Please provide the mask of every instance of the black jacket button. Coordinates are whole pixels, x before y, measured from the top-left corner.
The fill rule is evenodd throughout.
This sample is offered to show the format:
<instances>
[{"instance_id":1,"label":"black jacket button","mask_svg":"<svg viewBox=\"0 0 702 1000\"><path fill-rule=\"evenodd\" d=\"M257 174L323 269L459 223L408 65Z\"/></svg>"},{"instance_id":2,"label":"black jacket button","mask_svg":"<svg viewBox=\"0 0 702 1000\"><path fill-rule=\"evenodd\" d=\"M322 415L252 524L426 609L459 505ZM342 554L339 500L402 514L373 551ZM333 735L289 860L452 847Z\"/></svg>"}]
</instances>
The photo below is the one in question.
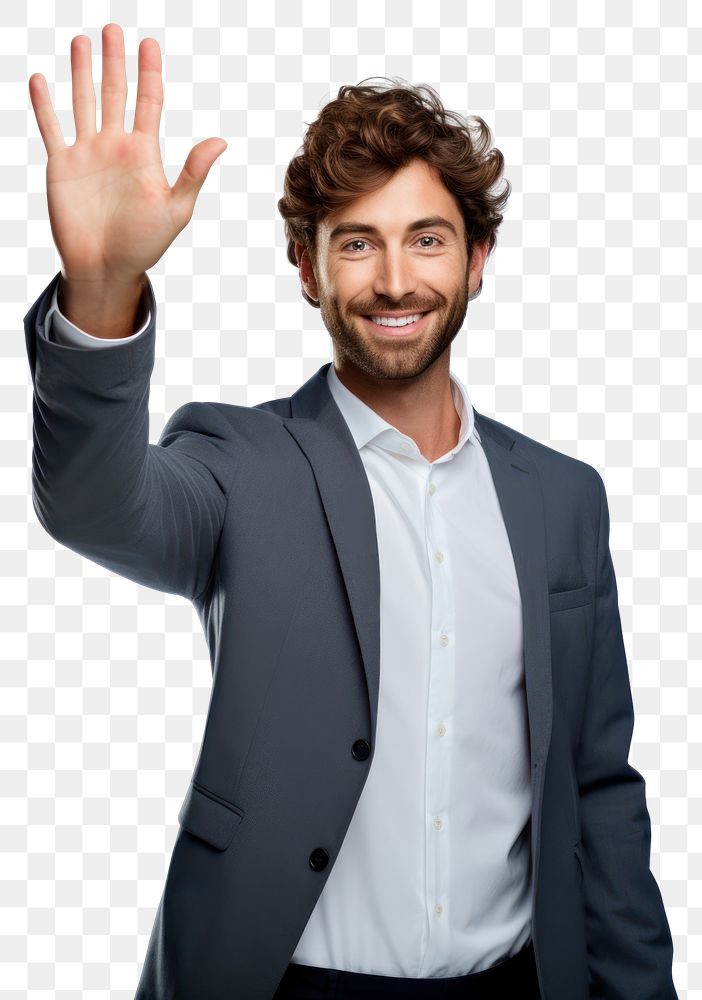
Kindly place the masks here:
<instances>
[{"instance_id":1,"label":"black jacket button","mask_svg":"<svg viewBox=\"0 0 702 1000\"><path fill-rule=\"evenodd\" d=\"M325 849L318 847L309 855L309 863L311 868L315 871L321 871L325 869L329 861L329 855Z\"/></svg>"},{"instance_id":2,"label":"black jacket button","mask_svg":"<svg viewBox=\"0 0 702 1000\"><path fill-rule=\"evenodd\" d=\"M367 741L363 739L356 740L352 747L352 754L356 760L363 760L367 759L370 753L370 747Z\"/></svg>"}]
</instances>

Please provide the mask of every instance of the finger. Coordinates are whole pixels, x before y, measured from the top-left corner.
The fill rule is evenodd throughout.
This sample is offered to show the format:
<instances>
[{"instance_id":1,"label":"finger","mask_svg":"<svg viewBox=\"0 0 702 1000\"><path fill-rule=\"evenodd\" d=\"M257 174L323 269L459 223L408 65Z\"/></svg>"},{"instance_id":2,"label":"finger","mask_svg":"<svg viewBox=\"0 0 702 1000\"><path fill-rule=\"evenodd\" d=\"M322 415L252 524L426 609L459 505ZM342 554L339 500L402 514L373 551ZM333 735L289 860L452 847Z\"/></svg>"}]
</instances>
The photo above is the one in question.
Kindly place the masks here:
<instances>
[{"instance_id":1,"label":"finger","mask_svg":"<svg viewBox=\"0 0 702 1000\"><path fill-rule=\"evenodd\" d=\"M163 101L162 67L160 46L155 38L146 38L141 41L138 51L138 83L133 131L138 131L152 135L158 140Z\"/></svg>"},{"instance_id":2,"label":"finger","mask_svg":"<svg viewBox=\"0 0 702 1000\"><path fill-rule=\"evenodd\" d=\"M41 74L35 73L28 80L30 97L39 129L48 155L51 156L67 146L66 145L58 119L53 108L45 77Z\"/></svg>"},{"instance_id":3,"label":"finger","mask_svg":"<svg viewBox=\"0 0 702 1000\"><path fill-rule=\"evenodd\" d=\"M92 74L91 42L89 37L85 35L78 35L71 40L72 100L77 140L82 136L96 134L96 100Z\"/></svg>"},{"instance_id":4,"label":"finger","mask_svg":"<svg viewBox=\"0 0 702 1000\"><path fill-rule=\"evenodd\" d=\"M123 130L127 93L127 84L125 66L124 36L119 24L111 23L104 26L102 33L102 66L101 103L102 109L101 128Z\"/></svg>"},{"instance_id":5,"label":"finger","mask_svg":"<svg viewBox=\"0 0 702 1000\"><path fill-rule=\"evenodd\" d=\"M172 197L181 213L189 218L192 214L197 196L205 180L214 161L227 147L227 143L222 138L209 138L195 145L190 152L178 177L172 189Z\"/></svg>"}]
</instances>

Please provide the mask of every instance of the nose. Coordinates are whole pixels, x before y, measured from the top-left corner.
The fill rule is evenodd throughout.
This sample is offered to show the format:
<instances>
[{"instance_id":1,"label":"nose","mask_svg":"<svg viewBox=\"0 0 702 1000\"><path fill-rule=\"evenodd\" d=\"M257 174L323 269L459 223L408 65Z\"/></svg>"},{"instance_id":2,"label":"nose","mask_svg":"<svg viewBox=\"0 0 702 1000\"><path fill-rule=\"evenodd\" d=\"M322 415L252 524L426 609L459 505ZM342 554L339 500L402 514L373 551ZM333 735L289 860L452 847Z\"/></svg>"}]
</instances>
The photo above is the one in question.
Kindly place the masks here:
<instances>
[{"instance_id":1,"label":"nose","mask_svg":"<svg viewBox=\"0 0 702 1000\"><path fill-rule=\"evenodd\" d=\"M415 295L418 285L418 279L414 263L401 249L386 247L378 256L376 269L373 282L373 290L376 295L381 296L395 303L401 303L406 297Z\"/></svg>"}]
</instances>

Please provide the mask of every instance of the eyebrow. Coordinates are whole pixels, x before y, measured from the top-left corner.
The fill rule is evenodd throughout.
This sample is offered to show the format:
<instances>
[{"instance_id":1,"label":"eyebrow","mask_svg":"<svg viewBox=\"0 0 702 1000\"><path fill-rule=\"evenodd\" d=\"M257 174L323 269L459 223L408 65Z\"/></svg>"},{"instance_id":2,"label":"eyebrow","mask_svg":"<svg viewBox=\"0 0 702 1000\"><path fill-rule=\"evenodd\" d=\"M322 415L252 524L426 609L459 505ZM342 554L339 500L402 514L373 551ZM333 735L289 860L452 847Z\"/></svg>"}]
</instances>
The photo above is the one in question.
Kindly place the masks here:
<instances>
[{"instance_id":1,"label":"eyebrow","mask_svg":"<svg viewBox=\"0 0 702 1000\"><path fill-rule=\"evenodd\" d=\"M372 225L361 222L346 222L340 224L333 229L329 238L330 242L339 236L360 233L371 234L375 236L381 235L379 229ZM458 234L454 225L447 218L437 215L417 220L408 226L406 232L410 233L421 229L443 227L451 231L457 238Z\"/></svg>"}]
</instances>

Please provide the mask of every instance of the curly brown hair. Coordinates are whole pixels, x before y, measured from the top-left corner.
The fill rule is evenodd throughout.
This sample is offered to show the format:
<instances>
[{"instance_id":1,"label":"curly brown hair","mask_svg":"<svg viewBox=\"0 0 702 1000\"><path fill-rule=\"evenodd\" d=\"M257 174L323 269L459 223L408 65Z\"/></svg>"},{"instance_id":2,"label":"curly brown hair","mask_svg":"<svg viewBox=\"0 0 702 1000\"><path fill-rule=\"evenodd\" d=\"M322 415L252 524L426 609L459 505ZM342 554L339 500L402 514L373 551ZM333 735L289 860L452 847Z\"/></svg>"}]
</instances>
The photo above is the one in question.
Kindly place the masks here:
<instances>
[{"instance_id":1,"label":"curly brown hair","mask_svg":"<svg viewBox=\"0 0 702 1000\"><path fill-rule=\"evenodd\" d=\"M502 175L505 160L499 149L491 148L492 132L481 116L465 117L445 109L436 91L428 85L411 85L401 78L375 77L392 85L341 85L336 98L325 105L316 120L308 125L302 147L290 162L284 178L283 195L276 204L284 220L288 260L298 267L294 243L301 243L315 262L317 226L325 216L355 199L384 185L396 171L418 157L437 169L445 186L458 199L464 218L469 261L475 244L488 244L488 256L496 246L497 232L512 188L508 180L500 191L491 190ZM303 297L316 308L319 304L308 297L302 288ZM472 298L482 290L482 282Z\"/></svg>"}]
</instances>

